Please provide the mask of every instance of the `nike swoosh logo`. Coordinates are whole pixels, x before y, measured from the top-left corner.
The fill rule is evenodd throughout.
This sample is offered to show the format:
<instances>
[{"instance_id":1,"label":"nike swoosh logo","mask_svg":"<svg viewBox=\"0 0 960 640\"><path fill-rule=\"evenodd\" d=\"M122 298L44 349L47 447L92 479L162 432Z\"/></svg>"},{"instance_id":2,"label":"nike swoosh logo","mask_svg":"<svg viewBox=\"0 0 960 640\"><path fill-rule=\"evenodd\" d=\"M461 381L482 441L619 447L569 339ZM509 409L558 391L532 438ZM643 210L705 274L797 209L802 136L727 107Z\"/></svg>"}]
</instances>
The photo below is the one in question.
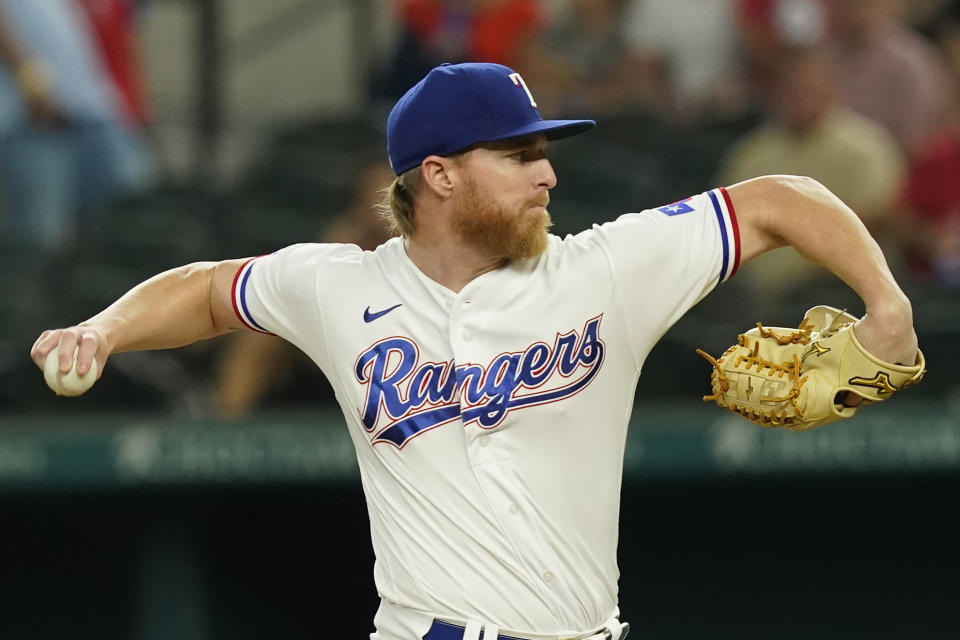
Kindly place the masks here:
<instances>
[{"instance_id":1,"label":"nike swoosh logo","mask_svg":"<svg viewBox=\"0 0 960 640\"><path fill-rule=\"evenodd\" d=\"M379 312L371 313L369 305L365 310L364 313L364 320L367 324L383 316L397 308L403 305L400 303Z\"/></svg>"}]
</instances>

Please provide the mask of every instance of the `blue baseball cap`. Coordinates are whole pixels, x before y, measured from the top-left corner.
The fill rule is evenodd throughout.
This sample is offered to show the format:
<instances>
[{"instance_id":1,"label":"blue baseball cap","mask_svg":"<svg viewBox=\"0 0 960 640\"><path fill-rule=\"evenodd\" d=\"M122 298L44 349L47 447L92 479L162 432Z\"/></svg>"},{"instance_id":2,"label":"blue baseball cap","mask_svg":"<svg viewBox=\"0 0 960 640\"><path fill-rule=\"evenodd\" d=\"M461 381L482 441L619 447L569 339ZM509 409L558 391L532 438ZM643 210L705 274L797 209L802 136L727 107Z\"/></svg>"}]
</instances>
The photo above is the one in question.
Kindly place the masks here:
<instances>
[{"instance_id":1,"label":"blue baseball cap","mask_svg":"<svg viewBox=\"0 0 960 640\"><path fill-rule=\"evenodd\" d=\"M543 132L551 140L572 136L594 127L594 120L543 120L532 96L521 76L506 66L490 63L465 63L460 64L444 64L434 68L399 100L390 112L387 122L387 148L391 167L397 176L417 166L429 155L447 156L480 142L489 142Z\"/></svg>"}]
</instances>

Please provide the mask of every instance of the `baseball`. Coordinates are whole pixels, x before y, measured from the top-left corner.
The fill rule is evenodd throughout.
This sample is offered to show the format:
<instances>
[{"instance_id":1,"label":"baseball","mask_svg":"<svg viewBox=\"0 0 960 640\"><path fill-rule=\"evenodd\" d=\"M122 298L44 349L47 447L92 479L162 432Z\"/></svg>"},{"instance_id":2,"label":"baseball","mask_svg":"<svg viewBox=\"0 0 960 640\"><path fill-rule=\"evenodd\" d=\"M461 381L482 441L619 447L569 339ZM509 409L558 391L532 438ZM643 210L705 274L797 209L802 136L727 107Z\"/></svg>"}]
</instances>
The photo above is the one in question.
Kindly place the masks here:
<instances>
[{"instance_id":1,"label":"baseball","mask_svg":"<svg viewBox=\"0 0 960 640\"><path fill-rule=\"evenodd\" d=\"M76 360L79 347L75 348L73 357L74 361L70 371L65 374L59 371L59 347L49 351L44 363L44 378L47 384L58 396L78 396L84 393L93 385L97 378L98 366L96 359L92 360L90 369L83 375L79 375L76 369Z\"/></svg>"}]
</instances>

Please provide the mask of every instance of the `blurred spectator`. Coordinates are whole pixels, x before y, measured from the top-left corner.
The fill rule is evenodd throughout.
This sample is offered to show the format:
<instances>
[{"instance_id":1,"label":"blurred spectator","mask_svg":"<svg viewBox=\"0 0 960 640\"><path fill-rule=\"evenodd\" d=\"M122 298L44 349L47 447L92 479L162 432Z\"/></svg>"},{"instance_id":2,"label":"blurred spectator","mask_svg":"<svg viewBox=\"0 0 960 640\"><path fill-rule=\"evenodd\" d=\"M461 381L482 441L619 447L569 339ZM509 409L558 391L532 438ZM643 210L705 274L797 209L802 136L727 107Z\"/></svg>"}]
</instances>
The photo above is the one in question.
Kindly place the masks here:
<instances>
[{"instance_id":1,"label":"blurred spectator","mask_svg":"<svg viewBox=\"0 0 960 640\"><path fill-rule=\"evenodd\" d=\"M74 0L84 9L92 28L95 44L97 44L107 71L117 91L126 121L137 128L144 128L148 125L150 117L145 85L137 43L135 0Z\"/></svg>"},{"instance_id":2,"label":"blurred spectator","mask_svg":"<svg viewBox=\"0 0 960 640\"><path fill-rule=\"evenodd\" d=\"M667 115L679 120L689 120L712 114L738 110L742 107L735 79L738 73L733 0L629 0L624 19L626 41L631 51L631 66L635 69L636 81L652 96L652 102Z\"/></svg>"},{"instance_id":3,"label":"blurred spectator","mask_svg":"<svg viewBox=\"0 0 960 640\"><path fill-rule=\"evenodd\" d=\"M955 84L960 77L960 4L955 4L952 11L937 22L937 30L933 33L934 39L953 75Z\"/></svg>"},{"instance_id":4,"label":"blurred spectator","mask_svg":"<svg viewBox=\"0 0 960 640\"><path fill-rule=\"evenodd\" d=\"M660 107L665 103L655 84L648 82L628 57L629 50L624 25L625 0L570 0L569 5L543 33L541 37L529 43L519 66L530 85L536 87L536 98L545 117L589 113L599 116L626 111L639 104Z\"/></svg>"},{"instance_id":5,"label":"blurred spectator","mask_svg":"<svg viewBox=\"0 0 960 640\"><path fill-rule=\"evenodd\" d=\"M766 174L790 174L810 176L820 181L858 213L875 236L884 234L902 177L902 158L897 144L882 127L838 104L835 80L829 58L808 48L784 55L779 63L772 112L768 122L749 134L734 147L721 169L720 183L728 184ZM744 267L743 277L770 299L789 294L785 286L805 282L827 281L833 278L824 270L803 259L791 249L781 249L762 256Z\"/></svg>"},{"instance_id":6,"label":"blurred spectator","mask_svg":"<svg viewBox=\"0 0 960 640\"><path fill-rule=\"evenodd\" d=\"M275 336L245 331L232 336L220 361L216 378L216 395L214 402L217 412L222 419L233 421L244 418L261 403L264 398L293 366L297 351L291 344ZM384 160L378 156L376 160L371 160L359 170L351 187L351 205L332 219L321 237L320 242L348 243L355 244L365 250L372 250L388 239L388 226L376 210L383 188L391 183L393 174Z\"/></svg>"},{"instance_id":7,"label":"blurred spectator","mask_svg":"<svg viewBox=\"0 0 960 640\"><path fill-rule=\"evenodd\" d=\"M148 141L148 130L150 116L144 71L140 63L136 21L137 17L136 0L73 0L84 10L91 28L93 41L99 51L107 77L111 81L123 121L120 163L122 174L118 187L127 192L142 190L154 182L156 170L151 146Z\"/></svg>"},{"instance_id":8,"label":"blurred spectator","mask_svg":"<svg viewBox=\"0 0 960 640\"><path fill-rule=\"evenodd\" d=\"M767 110L774 109L769 102L774 93L773 89L776 83L777 62L784 52L792 49L815 46L823 42L826 37L828 28L826 10L822 0L736 0L736 20L739 49L746 85L743 90L749 102Z\"/></svg>"},{"instance_id":9,"label":"blurred spectator","mask_svg":"<svg viewBox=\"0 0 960 640\"><path fill-rule=\"evenodd\" d=\"M914 155L901 196L901 209L898 230L904 244L907 263L915 276L924 281L951 287L960 287L960 128L955 117L952 126L944 130Z\"/></svg>"},{"instance_id":10,"label":"blurred spectator","mask_svg":"<svg viewBox=\"0 0 960 640\"><path fill-rule=\"evenodd\" d=\"M838 85L842 102L856 111L878 122L888 129L908 153L914 151L942 127L948 116L954 88L952 79L945 64L934 47L904 23L901 18L902 6L900 0L837 0L827 5L831 8L834 28L831 47L838 70Z\"/></svg>"},{"instance_id":11,"label":"blurred spectator","mask_svg":"<svg viewBox=\"0 0 960 640\"><path fill-rule=\"evenodd\" d=\"M954 98L951 115L940 130L914 151L901 197L898 231L904 243L907 263L915 277L922 281L948 287L960 287L960 175L960 107ZM907 21L938 48L952 74L955 91L960 77L960 0L925 0L906 5Z\"/></svg>"},{"instance_id":12,"label":"blurred spectator","mask_svg":"<svg viewBox=\"0 0 960 640\"><path fill-rule=\"evenodd\" d=\"M930 41L935 42L939 40L939 36L943 29L953 27L960 16L960 2L956 0L913 0L902 3L903 19L909 25Z\"/></svg>"},{"instance_id":13,"label":"blurred spectator","mask_svg":"<svg viewBox=\"0 0 960 640\"><path fill-rule=\"evenodd\" d=\"M46 253L57 252L73 243L81 226L89 223L111 194L138 182L141 176L132 172L130 138L114 88L104 69L86 17L74 0L1 0L0 11L0 172L5 243Z\"/></svg>"},{"instance_id":14,"label":"blurred spectator","mask_svg":"<svg viewBox=\"0 0 960 640\"><path fill-rule=\"evenodd\" d=\"M437 64L479 61L500 63L513 68L520 68L517 58L525 41L533 37L543 22L543 13L540 0L395 0L395 8L401 29L400 39L390 61L374 79L373 97L395 101Z\"/></svg>"}]
</instances>

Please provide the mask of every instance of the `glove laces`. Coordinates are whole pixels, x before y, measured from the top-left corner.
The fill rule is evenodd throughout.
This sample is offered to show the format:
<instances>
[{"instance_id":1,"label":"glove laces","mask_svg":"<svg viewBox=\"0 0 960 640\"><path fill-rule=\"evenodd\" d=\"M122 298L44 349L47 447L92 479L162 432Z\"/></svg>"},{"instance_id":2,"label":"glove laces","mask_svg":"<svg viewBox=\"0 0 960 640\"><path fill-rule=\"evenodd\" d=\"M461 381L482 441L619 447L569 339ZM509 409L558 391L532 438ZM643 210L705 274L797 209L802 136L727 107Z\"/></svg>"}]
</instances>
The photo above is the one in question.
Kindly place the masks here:
<instances>
[{"instance_id":1,"label":"glove laces","mask_svg":"<svg viewBox=\"0 0 960 640\"><path fill-rule=\"evenodd\" d=\"M729 400L729 409L754 423L767 427L785 426L792 418L803 418L803 411L798 400L800 392L808 376L800 376L800 358L795 353L792 360L778 364L759 357L759 343L754 343L751 355L739 355L733 364L734 368L748 371L755 366L758 374L764 369L768 369L779 378L786 376L792 383L792 387L785 397L764 398L763 402L780 403L789 402L795 414L789 416L785 405L779 412L774 408L768 409L752 408L723 396L730 388L729 380L722 369L719 361L700 349L695 350L714 367L715 379L717 383L714 393L701 397L705 401L723 402ZM758 323L762 336L766 338L771 337L784 345L792 343L807 344L810 338L810 328L803 328L788 335L778 336L773 332L765 329ZM742 334L738 336L738 344L731 347L720 356L721 361L737 348L748 346L748 338Z\"/></svg>"}]
</instances>

